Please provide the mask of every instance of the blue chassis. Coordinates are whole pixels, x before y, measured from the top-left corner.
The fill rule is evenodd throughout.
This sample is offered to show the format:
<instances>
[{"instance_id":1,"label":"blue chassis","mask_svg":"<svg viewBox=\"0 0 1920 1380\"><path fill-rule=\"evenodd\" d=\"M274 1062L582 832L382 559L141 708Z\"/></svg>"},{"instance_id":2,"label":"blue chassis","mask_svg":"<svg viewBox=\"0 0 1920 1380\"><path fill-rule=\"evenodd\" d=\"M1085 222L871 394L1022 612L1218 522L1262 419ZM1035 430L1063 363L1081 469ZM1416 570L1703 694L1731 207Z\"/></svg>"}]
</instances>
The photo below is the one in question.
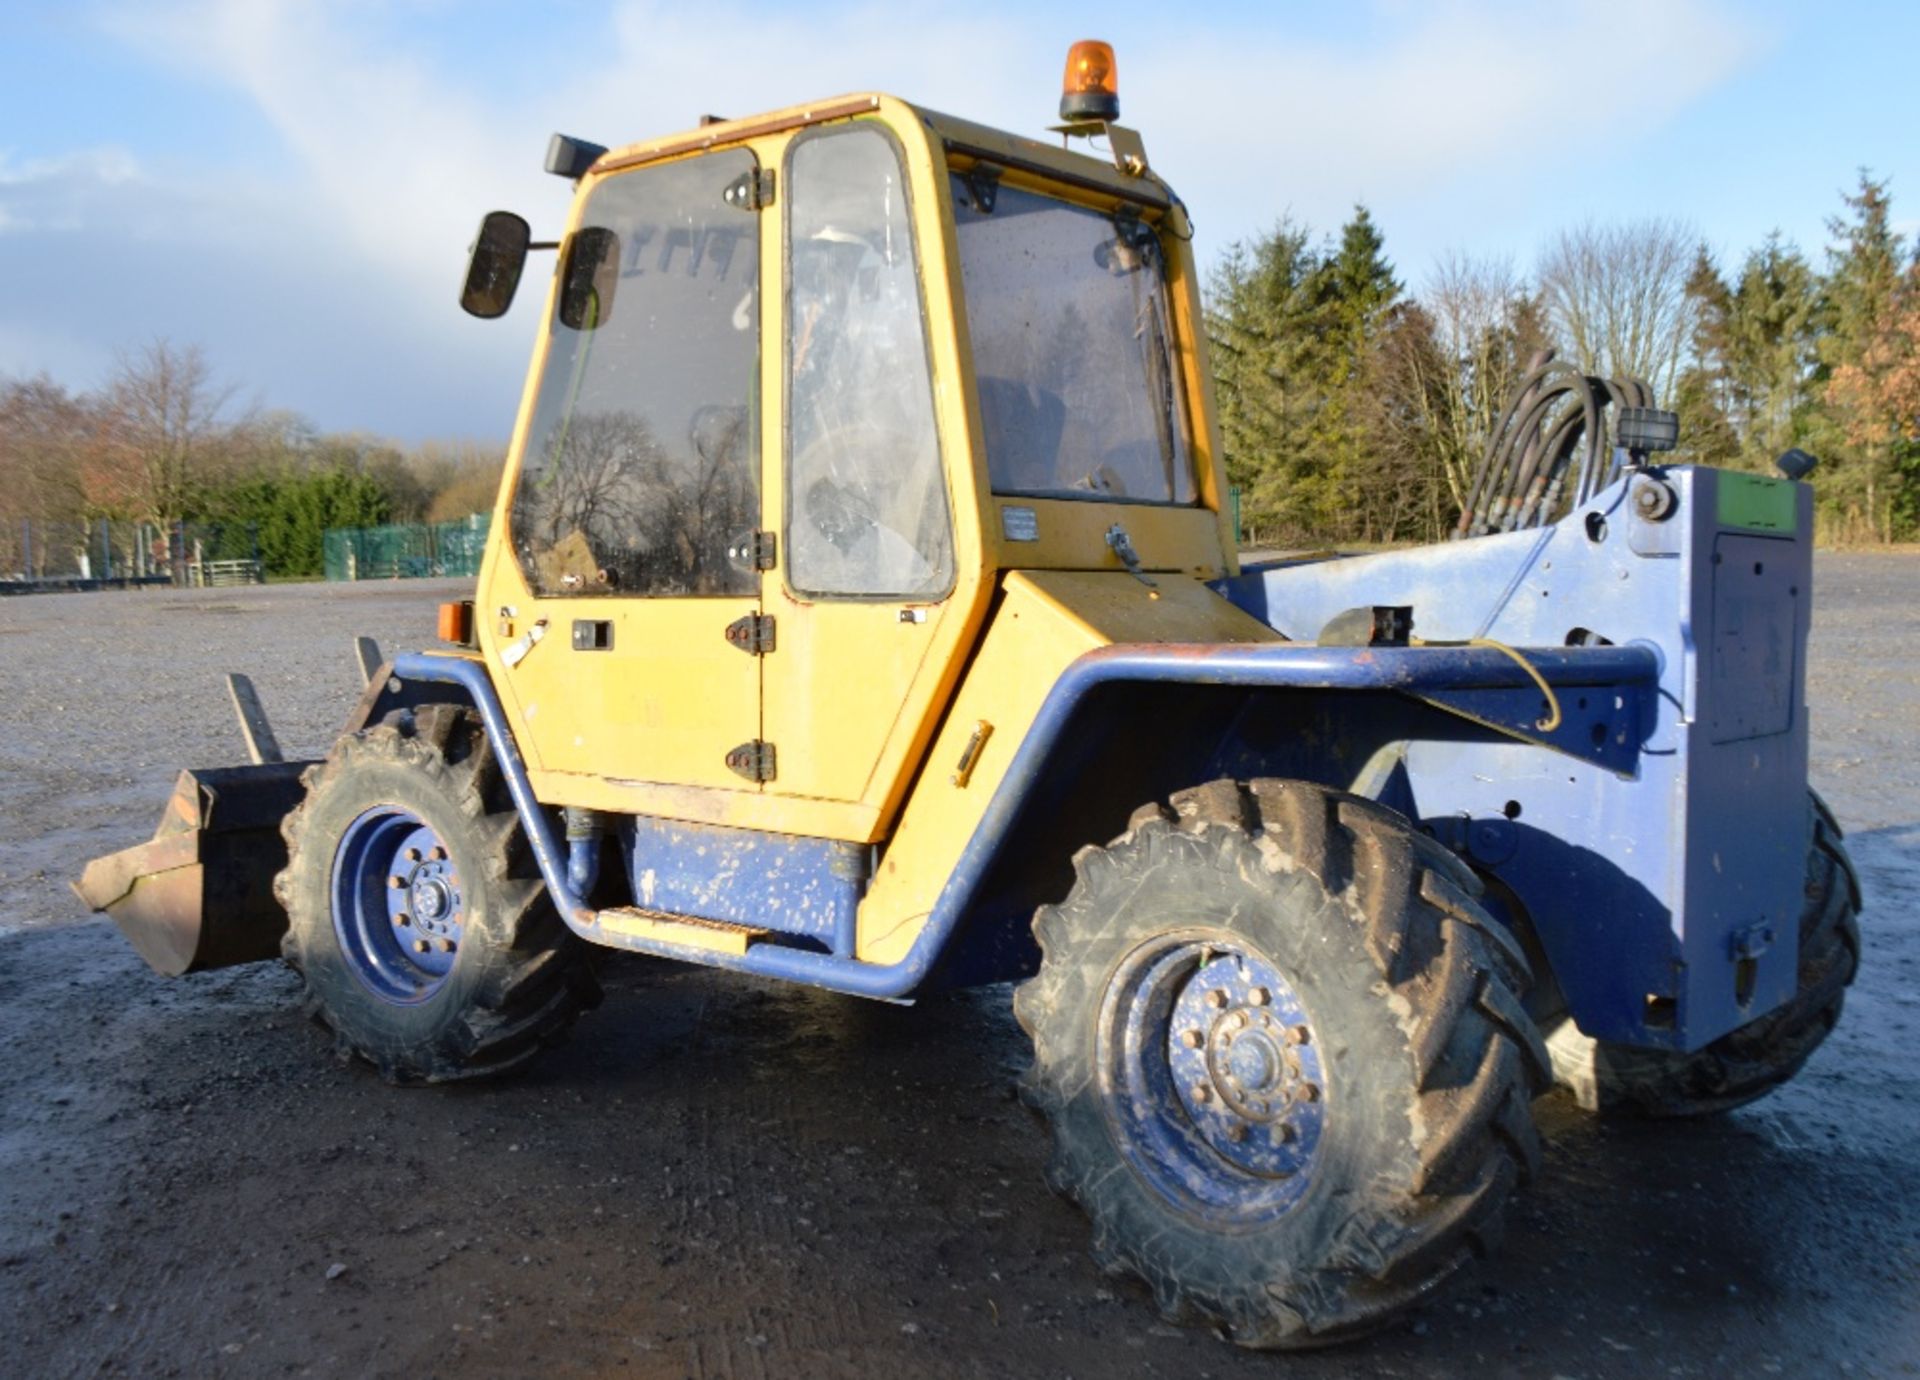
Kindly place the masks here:
<instances>
[{"instance_id":1,"label":"blue chassis","mask_svg":"<svg viewBox=\"0 0 1920 1380\"><path fill-rule=\"evenodd\" d=\"M1589 1035L1635 1045L1692 1050L1790 998L1797 983L1797 923L1807 846L1804 654L1810 604L1810 494L1797 485L1795 531L1722 525L1715 470L1658 471L1678 501L1664 523L1632 515L1629 475L1552 527L1382 555L1254 567L1215 588L1296 641L1263 645L1114 645L1079 658L1053 687L908 955L886 967L855 959L853 918L871 857L846 843L650 819L621 820L615 833L638 901L649 909L759 926L776 933L739 956L635 938L602 927L586 897L597 841L563 843L554 815L536 800L485 666L469 660L409 653L393 663L401 702L431 697L427 684L457 685L484 718L550 891L568 925L588 940L884 999L901 999L930 984L1021 977L1034 962L1025 926L1036 903L1059 897L1059 871L1028 867L1035 818L1059 814L1063 786L1113 764L1116 739L1154 762L1138 781L1154 794L1217 776L1289 775L1357 790L1404 811L1487 875L1494 911L1530 925L1569 1011ZM1517 648L1555 691L1563 722L1543 733L1544 699L1524 669L1490 646L1322 647L1308 642L1335 612L1362 605L1411 605L1417 636L1431 643L1491 639ZM1186 695L1177 712L1207 731L1156 748L1171 692Z\"/></svg>"}]
</instances>

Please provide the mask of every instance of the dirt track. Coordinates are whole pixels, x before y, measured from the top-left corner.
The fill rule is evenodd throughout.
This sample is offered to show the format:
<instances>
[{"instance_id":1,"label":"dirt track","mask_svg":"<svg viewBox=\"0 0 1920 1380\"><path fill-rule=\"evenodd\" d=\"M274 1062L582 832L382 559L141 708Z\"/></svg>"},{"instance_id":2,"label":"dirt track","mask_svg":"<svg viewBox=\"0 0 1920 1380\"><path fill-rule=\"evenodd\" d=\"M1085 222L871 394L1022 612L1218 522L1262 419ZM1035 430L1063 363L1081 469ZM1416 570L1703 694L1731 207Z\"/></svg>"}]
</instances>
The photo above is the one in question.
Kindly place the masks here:
<instances>
[{"instance_id":1,"label":"dirt track","mask_svg":"<svg viewBox=\"0 0 1920 1380\"><path fill-rule=\"evenodd\" d=\"M1811 677L1815 777L1847 828L1867 889L1867 960L1839 1031L1795 1085L1741 1114L1681 1127L1593 1126L1557 1096L1536 1105L1549 1139L1545 1178L1516 1205L1503 1254L1378 1340L1310 1358L1263 1358L1160 1324L1136 1288L1102 1279L1086 1258L1084 1221L1042 1186L1043 1137L1011 1093L1024 1052L1002 988L898 1008L627 959L605 965L608 999L568 1044L501 1086L398 1091L330 1058L326 1038L297 1012L293 977L271 964L167 983L150 974L106 923L85 919L64 886L82 860L147 836L177 767L237 758L219 670L252 670L289 753L321 751L356 690L348 635L370 631L392 648L421 643L446 584L57 596L0 601L0 1374L632 1374L648 1376L1515 1376L1920 1375L1920 1078L1911 1055L1920 1001L1920 557L1821 556Z\"/></svg>"}]
</instances>

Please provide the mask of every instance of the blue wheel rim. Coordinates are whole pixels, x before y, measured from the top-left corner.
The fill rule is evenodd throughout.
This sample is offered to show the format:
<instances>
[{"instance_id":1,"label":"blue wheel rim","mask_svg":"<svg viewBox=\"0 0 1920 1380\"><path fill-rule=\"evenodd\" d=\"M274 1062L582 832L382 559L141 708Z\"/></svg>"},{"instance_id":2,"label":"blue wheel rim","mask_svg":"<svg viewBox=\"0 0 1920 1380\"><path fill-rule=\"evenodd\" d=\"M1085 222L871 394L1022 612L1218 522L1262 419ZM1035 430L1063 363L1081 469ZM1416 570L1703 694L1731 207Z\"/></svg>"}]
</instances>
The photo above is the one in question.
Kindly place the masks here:
<instances>
[{"instance_id":1,"label":"blue wheel rim","mask_svg":"<svg viewBox=\"0 0 1920 1380\"><path fill-rule=\"evenodd\" d=\"M446 847L434 829L409 810L385 804L363 812L345 830L336 851L332 873L332 913L340 950L353 973L374 995L391 1004L407 1005L426 1000L443 985L455 967L463 938L468 893Z\"/></svg>"},{"instance_id":2,"label":"blue wheel rim","mask_svg":"<svg viewBox=\"0 0 1920 1380\"><path fill-rule=\"evenodd\" d=\"M1188 934L1167 936L1135 951L1116 969L1105 994L1097 1037L1099 1085L1116 1144L1133 1170L1178 1207L1221 1226L1252 1226L1279 1218L1307 1193L1326 1129L1330 1088L1311 1017L1294 986L1275 965L1234 938Z\"/></svg>"}]
</instances>

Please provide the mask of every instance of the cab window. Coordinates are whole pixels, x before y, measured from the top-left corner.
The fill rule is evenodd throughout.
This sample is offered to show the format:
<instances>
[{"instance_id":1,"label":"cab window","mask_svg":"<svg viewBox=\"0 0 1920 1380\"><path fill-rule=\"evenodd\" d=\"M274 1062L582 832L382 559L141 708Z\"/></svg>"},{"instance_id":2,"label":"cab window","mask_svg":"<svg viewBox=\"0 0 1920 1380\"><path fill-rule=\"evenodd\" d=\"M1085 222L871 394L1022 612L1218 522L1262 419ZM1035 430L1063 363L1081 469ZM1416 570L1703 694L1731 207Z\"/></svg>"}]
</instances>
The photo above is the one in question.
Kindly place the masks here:
<instances>
[{"instance_id":1,"label":"cab window","mask_svg":"<svg viewBox=\"0 0 1920 1380\"><path fill-rule=\"evenodd\" d=\"M800 136L789 151L787 181L787 578L794 591L815 596L923 599L943 596L953 581L952 536L936 431L927 345L902 162L891 139L876 127L857 125Z\"/></svg>"},{"instance_id":2,"label":"cab window","mask_svg":"<svg viewBox=\"0 0 1920 1380\"><path fill-rule=\"evenodd\" d=\"M613 175L593 188L564 252L549 348L510 515L514 548L528 582L538 595L753 596L759 585L750 561L729 558L758 523L759 490L757 466L758 264L755 218L726 204L726 187L757 167L750 152L734 149Z\"/></svg>"},{"instance_id":3,"label":"cab window","mask_svg":"<svg viewBox=\"0 0 1920 1380\"><path fill-rule=\"evenodd\" d=\"M1163 255L1154 229L1129 210L1111 214L1016 186L1002 186L987 168L951 177L958 251L992 491L998 494L1174 504L1197 501L1186 405L1172 348L1171 315Z\"/></svg>"}]
</instances>

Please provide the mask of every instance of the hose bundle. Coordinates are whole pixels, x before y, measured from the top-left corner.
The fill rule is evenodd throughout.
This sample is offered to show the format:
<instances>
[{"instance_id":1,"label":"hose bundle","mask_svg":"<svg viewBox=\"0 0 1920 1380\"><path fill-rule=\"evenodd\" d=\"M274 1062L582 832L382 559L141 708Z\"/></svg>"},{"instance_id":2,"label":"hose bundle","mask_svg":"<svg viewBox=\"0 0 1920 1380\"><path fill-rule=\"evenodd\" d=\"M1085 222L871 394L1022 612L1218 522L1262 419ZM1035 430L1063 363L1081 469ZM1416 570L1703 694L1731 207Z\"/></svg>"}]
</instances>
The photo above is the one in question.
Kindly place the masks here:
<instances>
[{"instance_id":1,"label":"hose bundle","mask_svg":"<svg viewBox=\"0 0 1920 1380\"><path fill-rule=\"evenodd\" d=\"M1614 477L1615 462L1603 413L1609 407L1654 407L1653 388L1639 379L1608 379L1582 374L1547 351L1535 356L1511 403L1494 428L1453 536L1458 538L1540 527L1557 516L1570 500L1575 505L1586 502Z\"/></svg>"}]
</instances>

